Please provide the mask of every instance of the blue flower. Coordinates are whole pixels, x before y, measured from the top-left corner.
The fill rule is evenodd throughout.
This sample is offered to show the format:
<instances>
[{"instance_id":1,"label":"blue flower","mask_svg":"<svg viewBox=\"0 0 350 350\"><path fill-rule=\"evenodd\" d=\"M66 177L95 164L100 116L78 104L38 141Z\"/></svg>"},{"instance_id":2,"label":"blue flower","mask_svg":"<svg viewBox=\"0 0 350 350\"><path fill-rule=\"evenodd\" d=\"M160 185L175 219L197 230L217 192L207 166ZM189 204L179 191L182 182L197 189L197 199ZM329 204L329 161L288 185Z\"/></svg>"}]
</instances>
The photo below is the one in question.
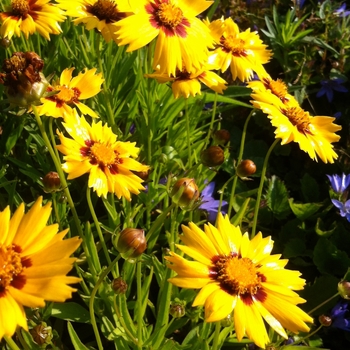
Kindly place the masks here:
<instances>
[{"instance_id":1,"label":"blue flower","mask_svg":"<svg viewBox=\"0 0 350 350\"><path fill-rule=\"evenodd\" d=\"M334 199L331 200L335 207L339 209L341 217L346 217L346 218L350 223L350 200L348 200L344 203L338 200Z\"/></svg>"},{"instance_id":2,"label":"blue flower","mask_svg":"<svg viewBox=\"0 0 350 350\"><path fill-rule=\"evenodd\" d=\"M350 15L350 11L346 11L346 5L344 2L338 9L334 11L334 15L338 16L339 17L346 17Z\"/></svg>"},{"instance_id":3,"label":"blue flower","mask_svg":"<svg viewBox=\"0 0 350 350\"><path fill-rule=\"evenodd\" d=\"M213 223L217 220L216 219L218 213L218 209L220 204L220 200L218 200L214 199L213 195L215 187L215 182L210 182L203 190L201 194L202 198L201 199L202 203L199 207L199 209L205 210L208 214L208 221ZM221 212L226 215L227 211L228 204L226 201L222 201Z\"/></svg>"},{"instance_id":4,"label":"blue flower","mask_svg":"<svg viewBox=\"0 0 350 350\"><path fill-rule=\"evenodd\" d=\"M327 98L329 102L332 102L334 94L334 91L343 92L348 92L348 91L345 87L341 85L344 81L344 80L340 78L335 78L337 79L331 79L323 80L320 82L322 86L316 96L319 97L326 95Z\"/></svg>"},{"instance_id":5,"label":"blue flower","mask_svg":"<svg viewBox=\"0 0 350 350\"><path fill-rule=\"evenodd\" d=\"M332 318L332 322L331 326L337 328L347 331L350 331L350 317L349 306L349 302L348 302L344 300L340 300L333 308L331 311L331 313L330 317Z\"/></svg>"},{"instance_id":6,"label":"blue flower","mask_svg":"<svg viewBox=\"0 0 350 350\"><path fill-rule=\"evenodd\" d=\"M331 183L331 185L334 191L340 194L342 193L349 187L350 183L350 173L349 175L345 175L344 172L341 177L338 175L337 174L333 175L326 175L329 179Z\"/></svg>"}]
</instances>

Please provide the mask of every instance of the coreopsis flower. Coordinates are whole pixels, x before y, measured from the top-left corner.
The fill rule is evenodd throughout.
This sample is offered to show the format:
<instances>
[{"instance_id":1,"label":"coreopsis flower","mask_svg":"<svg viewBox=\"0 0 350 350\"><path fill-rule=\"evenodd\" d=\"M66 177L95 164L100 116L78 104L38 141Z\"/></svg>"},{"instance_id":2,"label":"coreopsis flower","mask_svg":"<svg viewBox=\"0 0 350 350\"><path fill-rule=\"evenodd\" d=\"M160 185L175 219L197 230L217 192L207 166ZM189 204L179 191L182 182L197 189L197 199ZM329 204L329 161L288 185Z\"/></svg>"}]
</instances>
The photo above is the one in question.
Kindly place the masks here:
<instances>
[{"instance_id":1,"label":"coreopsis flower","mask_svg":"<svg viewBox=\"0 0 350 350\"><path fill-rule=\"evenodd\" d=\"M118 29L117 34L120 45L129 45L127 51L129 52L140 48L150 43L153 39L157 38L153 64L153 70L159 66L159 73L163 74L176 76L176 70L182 70L184 65L187 72L191 72L201 68L203 63L207 62L208 54L208 47L212 47L213 40L207 27L196 16L206 10L212 3L212 1L196 0L189 2L185 0L141 0L135 2L134 14L128 17L123 19L117 23Z\"/></svg>"},{"instance_id":2,"label":"coreopsis flower","mask_svg":"<svg viewBox=\"0 0 350 350\"><path fill-rule=\"evenodd\" d=\"M346 175L344 173L340 176L336 174L330 175L326 175L330 181L333 189L336 193L341 194L349 187L350 183L350 174Z\"/></svg>"},{"instance_id":3,"label":"coreopsis flower","mask_svg":"<svg viewBox=\"0 0 350 350\"><path fill-rule=\"evenodd\" d=\"M39 197L29 211L25 214L25 207L23 202L18 208L11 218L10 207L6 207L0 214L1 237L0 242L0 257L1 261L0 272L0 339L5 335L11 337L18 326L28 330L25 312L23 306L35 308L45 306L45 300L49 301L62 302L69 298L76 289L72 288L69 284L79 283L80 279L72 276L66 276L73 266L75 259L69 256L79 247L81 241L78 237L62 240L69 230L58 232L58 224L46 226L51 213L51 202L42 207L42 197Z\"/></svg>"},{"instance_id":4,"label":"coreopsis flower","mask_svg":"<svg viewBox=\"0 0 350 350\"><path fill-rule=\"evenodd\" d=\"M103 125L101 121L91 125L85 120L84 116L79 117L74 109L74 115L66 119L63 125L72 138L65 137L62 133L58 132L61 144L56 148L65 155L63 158L66 162L62 166L63 170L68 173L68 179L73 179L87 173L89 174L88 186L96 191L97 195L106 197L108 192L115 193L118 198L124 197L130 201L131 199L130 193L139 194L140 190L144 190L142 184L143 180L132 172L148 171L149 167L140 163L134 159L138 156L139 148L134 145L136 143L117 141L117 137L107 125Z\"/></svg>"},{"instance_id":5,"label":"coreopsis flower","mask_svg":"<svg viewBox=\"0 0 350 350\"><path fill-rule=\"evenodd\" d=\"M159 70L152 74L146 74L145 76L149 78L154 78L160 83L164 83L171 82L171 87L175 98L178 98L182 96L186 98L197 95L197 94L201 95L201 82L207 86L211 89L216 92L221 93L227 88L227 82L222 78L215 73L211 71L207 68L203 68L195 71L191 73L187 72L185 68L181 71L177 69L175 75L169 75L165 73L159 73Z\"/></svg>"},{"instance_id":6,"label":"coreopsis flower","mask_svg":"<svg viewBox=\"0 0 350 350\"><path fill-rule=\"evenodd\" d=\"M215 64L223 73L230 67L233 80L238 79L244 82L252 78L255 72L259 77L266 74L263 64L268 63L272 55L271 51L267 49L267 45L264 45L257 32L252 32L248 29L241 33L236 23L230 18L225 19L221 18L210 23L207 20L206 23L215 41L216 48L211 54L209 59L211 63Z\"/></svg>"},{"instance_id":7,"label":"coreopsis flower","mask_svg":"<svg viewBox=\"0 0 350 350\"><path fill-rule=\"evenodd\" d=\"M281 139L281 145L286 144L293 141L299 144L300 149L309 154L310 158L317 161L317 156L325 163L329 162L334 164L334 159L339 158L333 149L332 143L339 141L340 136L334 133L341 130L341 126L334 124L335 118L324 116L317 116L313 117L307 112L303 110L293 96L289 95L285 85L280 81L274 81L270 79L264 80L258 87L256 82L248 83L248 86L253 89L252 98L255 100L251 101L255 108L259 108L266 114L271 121L271 124L276 127L275 133L275 137Z\"/></svg>"},{"instance_id":8,"label":"coreopsis flower","mask_svg":"<svg viewBox=\"0 0 350 350\"><path fill-rule=\"evenodd\" d=\"M305 322L313 322L312 318L299 308L297 304L305 302L294 290L302 290L305 283L298 271L283 269L289 260L280 260L280 255L270 255L273 247L273 242L270 237L263 238L260 232L250 241L247 233L242 235L240 228L232 225L228 217L219 213L217 228L210 224L204 226L204 231L193 223L188 226L182 226L183 232L181 239L185 245L177 245L178 248L194 260L188 260L173 252L165 258L170 262L169 267L176 272L177 276L168 280L173 284L182 288L188 288L201 289L193 302L193 306L205 305L205 321L210 322L215 322L223 319L233 312L236 336L240 342L245 334L260 347L264 349L269 340L265 326L264 319L278 334L287 339L285 328L295 333L299 331L308 332L309 328Z\"/></svg>"},{"instance_id":9,"label":"coreopsis flower","mask_svg":"<svg viewBox=\"0 0 350 350\"><path fill-rule=\"evenodd\" d=\"M66 15L76 18L72 21L76 24L84 23L88 30L96 29L100 32L107 43L113 39L117 44L118 42L117 37L115 33L117 29L114 25L120 20L131 14L131 10L128 0L56 0L60 8L66 10Z\"/></svg>"},{"instance_id":10,"label":"coreopsis flower","mask_svg":"<svg viewBox=\"0 0 350 350\"><path fill-rule=\"evenodd\" d=\"M58 22L63 22L65 19L64 12L59 8L48 0L11 0L11 5L5 7L5 11L0 13L0 20L2 24L0 28L0 36L11 39L13 35L20 37L22 32L25 36L27 40L30 34L31 35L37 32L48 40L50 40L49 34L59 34L62 32Z\"/></svg>"},{"instance_id":11,"label":"coreopsis flower","mask_svg":"<svg viewBox=\"0 0 350 350\"><path fill-rule=\"evenodd\" d=\"M62 73L59 80L54 83L47 88L47 96L41 99L42 105L37 108L39 115L44 115L51 116L56 118L61 117L65 117L72 114L73 110L71 106L75 106L83 113L97 118L98 116L93 110L81 102L80 101L93 97L101 91L101 85L103 82L102 73L96 74L96 69L95 68L81 72L76 77L72 78L72 73L75 68L66 68ZM51 93L58 92L55 94Z\"/></svg>"},{"instance_id":12,"label":"coreopsis flower","mask_svg":"<svg viewBox=\"0 0 350 350\"><path fill-rule=\"evenodd\" d=\"M0 72L0 83L4 84L7 97L10 104L13 105L30 109L32 105L40 104L40 99L45 92L47 87L49 84L42 72L44 64L43 60L34 52L15 52L9 59L5 59L2 66L2 72Z\"/></svg>"}]
</instances>

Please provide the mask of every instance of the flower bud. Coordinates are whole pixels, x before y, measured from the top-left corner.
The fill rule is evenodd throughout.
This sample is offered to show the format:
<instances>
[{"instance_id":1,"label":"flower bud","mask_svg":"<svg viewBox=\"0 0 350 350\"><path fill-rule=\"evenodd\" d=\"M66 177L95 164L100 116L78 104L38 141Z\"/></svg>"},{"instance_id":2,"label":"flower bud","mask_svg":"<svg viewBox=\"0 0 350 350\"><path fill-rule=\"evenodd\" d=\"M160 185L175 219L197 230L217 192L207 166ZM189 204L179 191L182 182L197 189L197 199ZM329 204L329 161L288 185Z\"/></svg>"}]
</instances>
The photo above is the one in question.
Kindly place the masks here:
<instances>
[{"instance_id":1,"label":"flower bud","mask_svg":"<svg viewBox=\"0 0 350 350\"><path fill-rule=\"evenodd\" d=\"M347 300L350 300L350 282L343 280L338 283L338 291L341 297Z\"/></svg>"},{"instance_id":2,"label":"flower bud","mask_svg":"<svg viewBox=\"0 0 350 350\"><path fill-rule=\"evenodd\" d=\"M0 83L4 84L6 93L10 104L28 108L31 104L40 104L40 99L46 91L49 84L42 72L44 64L43 60L34 52L15 52L10 59L5 59L2 68L3 72L0 73Z\"/></svg>"},{"instance_id":3,"label":"flower bud","mask_svg":"<svg viewBox=\"0 0 350 350\"><path fill-rule=\"evenodd\" d=\"M174 318L180 318L184 316L186 312L185 310L186 302L181 300L177 298L175 298L175 300L171 302L169 311L170 315Z\"/></svg>"},{"instance_id":4,"label":"flower bud","mask_svg":"<svg viewBox=\"0 0 350 350\"><path fill-rule=\"evenodd\" d=\"M328 316L324 315L320 315L319 318L319 320L320 324L326 327L329 327L332 323L332 318Z\"/></svg>"},{"instance_id":5,"label":"flower bud","mask_svg":"<svg viewBox=\"0 0 350 350\"><path fill-rule=\"evenodd\" d=\"M143 181L147 180L150 172L150 169L146 169L148 170L138 172L134 171L133 173L143 180L145 180Z\"/></svg>"},{"instance_id":6,"label":"flower bud","mask_svg":"<svg viewBox=\"0 0 350 350\"><path fill-rule=\"evenodd\" d=\"M195 182L194 178L181 178L174 185L170 195L175 203L183 209L190 209L193 205L198 199L200 194L198 187Z\"/></svg>"},{"instance_id":7,"label":"flower bud","mask_svg":"<svg viewBox=\"0 0 350 350\"><path fill-rule=\"evenodd\" d=\"M120 276L112 281L112 288L113 290L117 295L124 294L126 293L128 286L126 282Z\"/></svg>"},{"instance_id":8,"label":"flower bud","mask_svg":"<svg viewBox=\"0 0 350 350\"><path fill-rule=\"evenodd\" d=\"M55 192L60 189L61 185L60 179L58 173L56 172L50 171L52 172L47 173L43 179L44 191L47 193L51 193Z\"/></svg>"},{"instance_id":9,"label":"flower bud","mask_svg":"<svg viewBox=\"0 0 350 350\"><path fill-rule=\"evenodd\" d=\"M145 231L141 229L127 228L120 233L116 246L117 250L121 253L121 255L124 259L135 258L139 257L147 248L147 244L144 232Z\"/></svg>"},{"instance_id":10,"label":"flower bud","mask_svg":"<svg viewBox=\"0 0 350 350\"><path fill-rule=\"evenodd\" d=\"M2 47L7 48L11 45L11 41L6 37L5 37L0 40L0 44Z\"/></svg>"},{"instance_id":11,"label":"flower bud","mask_svg":"<svg viewBox=\"0 0 350 350\"><path fill-rule=\"evenodd\" d=\"M229 142L230 140L230 135L229 131L228 131L224 129L221 129L214 132L213 137L215 143L223 146Z\"/></svg>"},{"instance_id":12,"label":"flower bud","mask_svg":"<svg viewBox=\"0 0 350 350\"><path fill-rule=\"evenodd\" d=\"M224 152L222 148L218 146L211 146L205 150L201 152L201 160L204 165L209 167L213 167L221 165L224 161L225 159Z\"/></svg>"},{"instance_id":13,"label":"flower bud","mask_svg":"<svg viewBox=\"0 0 350 350\"><path fill-rule=\"evenodd\" d=\"M256 166L254 162L248 159L246 160L242 160L236 169L236 172L239 177L244 178L248 176L253 175L256 171Z\"/></svg>"},{"instance_id":14,"label":"flower bud","mask_svg":"<svg viewBox=\"0 0 350 350\"><path fill-rule=\"evenodd\" d=\"M233 323L232 314L230 314L225 317L225 318L220 321L221 326L224 327L230 327Z\"/></svg>"},{"instance_id":15,"label":"flower bud","mask_svg":"<svg viewBox=\"0 0 350 350\"><path fill-rule=\"evenodd\" d=\"M40 323L42 324L36 325L32 330L31 328L30 332L34 340L38 345L42 346L45 344L51 344L52 338L53 338L52 327L48 326L45 322Z\"/></svg>"}]
</instances>

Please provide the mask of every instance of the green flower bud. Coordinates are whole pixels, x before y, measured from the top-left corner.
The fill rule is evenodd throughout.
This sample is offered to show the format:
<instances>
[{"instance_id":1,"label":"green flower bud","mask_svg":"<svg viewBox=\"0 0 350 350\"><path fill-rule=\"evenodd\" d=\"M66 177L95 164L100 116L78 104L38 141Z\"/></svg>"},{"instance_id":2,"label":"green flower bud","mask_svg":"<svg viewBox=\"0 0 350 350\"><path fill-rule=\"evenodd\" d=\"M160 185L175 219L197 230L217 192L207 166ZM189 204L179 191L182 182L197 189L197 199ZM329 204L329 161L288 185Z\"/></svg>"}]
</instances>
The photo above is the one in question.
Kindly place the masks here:
<instances>
[{"instance_id":1,"label":"green flower bud","mask_svg":"<svg viewBox=\"0 0 350 350\"><path fill-rule=\"evenodd\" d=\"M350 282L343 280L338 283L338 291L341 297L347 300L350 300Z\"/></svg>"},{"instance_id":2,"label":"green flower bud","mask_svg":"<svg viewBox=\"0 0 350 350\"><path fill-rule=\"evenodd\" d=\"M221 326L224 327L230 327L233 323L232 314L229 314L229 315L225 317L225 318L220 321Z\"/></svg>"},{"instance_id":3,"label":"green flower bud","mask_svg":"<svg viewBox=\"0 0 350 350\"><path fill-rule=\"evenodd\" d=\"M128 286L126 282L120 276L112 281L112 288L115 293L119 295L121 294L125 294L127 290Z\"/></svg>"},{"instance_id":4,"label":"green flower bud","mask_svg":"<svg viewBox=\"0 0 350 350\"><path fill-rule=\"evenodd\" d=\"M198 187L195 182L194 178L181 178L174 185L170 195L175 203L183 209L191 209L194 205L198 199L200 194Z\"/></svg>"},{"instance_id":5,"label":"green flower bud","mask_svg":"<svg viewBox=\"0 0 350 350\"><path fill-rule=\"evenodd\" d=\"M53 193L59 190L61 186L61 184L59 176L57 172L56 172L50 171L52 172L47 173L43 179L44 191L47 193Z\"/></svg>"},{"instance_id":6,"label":"green flower bud","mask_svg":"<svg viewBox=\"0 0 350 350\"><path fill-rule=\"evenodd\" d=\"M175 298L175 300L171 302L169 311L170 315L174 318L180 318L184 316L186 312L185 310L186 302L181 300L177 298Z\"/></svg>"},{"instance_id":7,"label":"green flower bud","mask_svg":"<svg viewBox=\"0 0 350 350\"><path fill-rule=\"evenodd\" d=\"M131 259L136 258L142 255L142 253L147 249L147 244L144 232L142 229L126 228L119 235L116 246L117 250L121 253L121 256L125 259Z\"/></svg>"},{"instance_id":8,"label":"green flower bud","mask_svg":"<svg viewBox=\"0 0 350 350\"><path fill-rule=\"evenodd\" d=\"M224 162L225 158L224 152L222 148L218 146L211 146L205 150L201 152L201 160L204 165L209 167L213 167L221 165Z\"/></svg>"},{"instance_id":9,"label":"green flower bud","mask_svg":"<svg viewBox=\"0 0 350 350\"><path fill-rule=\"evenodd\" d=\"M51 342L53 337L52 328L49 326L44 322L40 323L42 324L36 325L32 330L31 328L30 332L34 340L37 344L41 346L51 344Z\"/></svg>"},{"instance_id":10,"label":"green flower bud","mask_svg":"<svg viewBox=\"0 0 350 350\"><path fill-rule=\"evenodd\" d=\"M256 171L256 166L254 162L248 159L246 160L242 160L236 169L236 172L239 177L244 178L248 176L253 175Z\"/></svg>"}]
</instances>

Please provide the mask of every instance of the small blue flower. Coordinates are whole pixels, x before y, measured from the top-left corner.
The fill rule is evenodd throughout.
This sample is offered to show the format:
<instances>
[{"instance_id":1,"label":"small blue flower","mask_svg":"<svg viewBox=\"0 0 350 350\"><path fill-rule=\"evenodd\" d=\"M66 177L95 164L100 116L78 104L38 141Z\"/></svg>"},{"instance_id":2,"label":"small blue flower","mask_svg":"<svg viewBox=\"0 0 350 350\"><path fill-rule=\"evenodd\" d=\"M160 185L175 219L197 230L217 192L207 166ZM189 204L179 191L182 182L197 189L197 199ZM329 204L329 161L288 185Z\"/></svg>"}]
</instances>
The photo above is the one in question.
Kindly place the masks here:
<instances>
[{"instance_id":1,"label":"small blue flower","mask_svg":"<svg viewBox=\"0 0 350 350\"><path fill-rule=\"evenodd\" d=\"M330 317L332 318L332 322L331 326L337 328L347 331L350 331L350 317L349 306L349 302L348 302L344 300L340 300L333 308L331 311Z\"/></svg>"},{"instance_id":2,"label":"small blue flower","mask_svg":"<svg viewBox=\"0 0 350 350\"><path fill-rule=\"evenodd\" d=\"M341 217L346 217L346 218L350 223L350 200L348 200L344 203L338 200L334 199L331 200L335 207L339 209Z\"/></svg>"},{"instance_id":3,"label":"small blue flower","mask_svg":"<svg viewBox=\"0 0 350 350\"><path fill-rule=\"evenodd\" d=\"M329 102L332 102L334 94L334 91L343 92L348 92L348 91L345 87L341 85L344 81L344 80L340 78L335 78L337 79L331 79L323 80L320 82L322 86L316 96L319 97L326 95L327 98Z\"/></svg>"},{"instance_id":4,"label":"small blue flower","mask_svg":"<svg viewBox=\"0 0 350 350\"><path fill-rule=\"evenodd\" d=\"M346 5L344 2L338 9L334 11L334 15L338 16L339 17L346 17L350 15L350 11L346 11Z\"/></svg>"},{"instance_id":5,"label":"small blue flower","mask_svg":"<svg viewBox=\"0 0 350 350\"><path fill-rule=\"evenodd\" d=\"M332 175L325 175L329 178L332 187L335 192L341 194L349 187L350 183L350 173L349 175L345 175L344 172L340 178L340 176L336 174Z\"/></svg>"},{"instance_id":6,"label":"small blue flower","mask_svg":"<svg viewBox=\"0 0 350 350\"><path fill-rule=\"evenodd\" d=\"M201 199L202 203L199 207L199 209L205 210L208 214L208 221L212 223L216 222L216 218L218 213L218 209L220 204L220 200L218 200L214 199L213 195L215 187L215 182L210 182L203 190L201 194L202 198ZM226 215L227 211L228 204L226 201L222 201L221 212Z\"/></svg>"}]
</instances>

